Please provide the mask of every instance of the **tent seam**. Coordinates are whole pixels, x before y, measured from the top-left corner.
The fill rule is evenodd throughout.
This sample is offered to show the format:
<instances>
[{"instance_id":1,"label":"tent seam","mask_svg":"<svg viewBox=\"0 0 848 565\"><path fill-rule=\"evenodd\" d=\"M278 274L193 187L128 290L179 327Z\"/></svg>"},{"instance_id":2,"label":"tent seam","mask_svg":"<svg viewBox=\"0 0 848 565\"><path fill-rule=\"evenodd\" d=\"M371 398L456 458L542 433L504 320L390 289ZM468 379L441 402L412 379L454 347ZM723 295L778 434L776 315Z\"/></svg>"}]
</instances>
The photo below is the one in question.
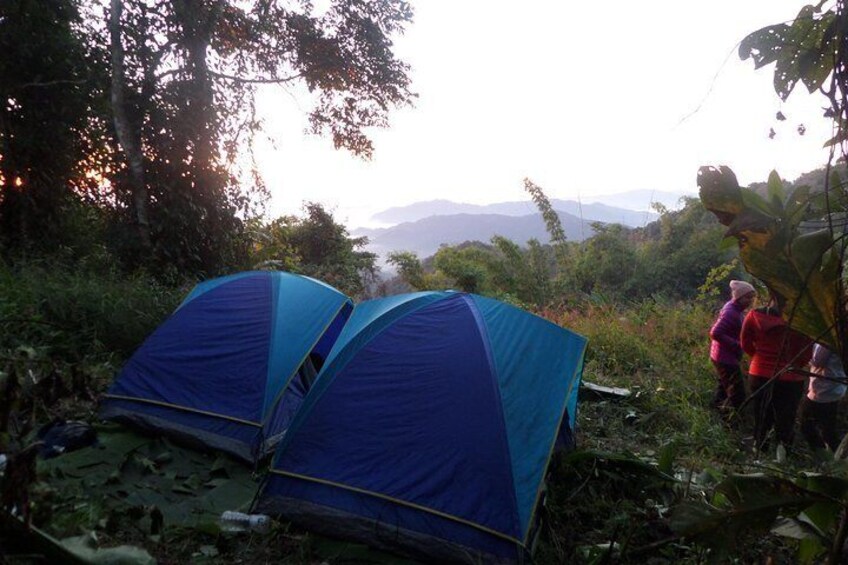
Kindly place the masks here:
<instances>
[{"instance_id":1,"label":"tent seam","mask_svg":"<svg viewBox=\"0 0 848 565\"><path fill-rule=\"evenodd\" d=\"M329 374L331 368L333 368L333 373L332 375L333 379L320 393L312 403L311 405L301 408L292 423L289 429L293 427L295 422L303 422L309 415L314 407L316 402L326 393L335 381L339 373L351 362L352 358L348 359L337 370L331 363L324 366L316 378L316 385L320 380L321 376L326 369ZM290 434L286 433L283 438L276 451L273 458L275 460L279 458L281 452L287 448L287 443ZM360 351L378 336L388 329L389 325L384 326L386 327L380 329L380 331L369 337L358 350ZM443 298L439 298L425 304L417 306L404 314L403 317L429 305L439 301ZM348 321L352 318L356 309L355 304ZM400 317L392 321L392 323L400 319ZM426 294L419 297L422 298L428 294ZM436 294L441 294L437 292L433 292ZM308 411L304 410L308 407ZM303 416L299 416L302 412ZM306 398L303 402L306 403ZM308 393L306 397L309 397ZM349 339L348 343L350 343Z\"/></svg>"},{"instance_id":2,"label":"tent seam","mask_svg":"<svg viewBox=\"0 0 848 565\"><path fill-rule=\"evenodd\" d=\"M497 401L498 415L503 433L504 445L509 465L509 475L511 482L511 498L513 503L514 517L517 532L521 530L521 523L516 486L516 481L513 466L513 454L510 447L509 436L501 392L498 368L491 350L488 326L485 319L479 309L471 294L464 294L463 298L465 303L469 306L472 316L477 323L478 332L485 351L491 374L494 378L494 382L490 383L493 389Z\"/></svg>"},{"instance_id":3,"label":"tent seam","mask_svg":"<svg viewBox=\"0 0 848 565\"><path fill-rule=\"evenodd\" d=\"M238 423L261 428L263 424L208 411L201 410L161 401L136 397L122 395L118 395L106 393L102 397L122 400L133 401L152 404L161 406L204 415L220 419L224 419Z\"/></svg>"},{"instance_id":4,"label":"tent seam","mask_svg":"<svg viewBox=\"0 0 848 565\"><path fill-rule=\"evenodd\" d=\"M372 491L332 481L291 472L274 469L270 469L270 473L339 488L385 500L391 502L428 513L463 524L508 541L518 543L521 547L526 549L525 543L516 538L485 526L441 511L393 497Z\"/></svg>"},{"instance_id":5,"label":"tent seam","mask_svg":"<svg viewBox=\"0 0 848 565\"><path fill-rule=\"evenodd\" d=\"M324 327L295 368L286 379L285 383L269 407L267 414L262 417L262 427L266 424L272 415L275 408L282 398L300 367L304 363L306 359L323 336L329 327L337 318L347 304L353 302L347 298L339 307L331 319Z\"/></svg>"}]
</instances>

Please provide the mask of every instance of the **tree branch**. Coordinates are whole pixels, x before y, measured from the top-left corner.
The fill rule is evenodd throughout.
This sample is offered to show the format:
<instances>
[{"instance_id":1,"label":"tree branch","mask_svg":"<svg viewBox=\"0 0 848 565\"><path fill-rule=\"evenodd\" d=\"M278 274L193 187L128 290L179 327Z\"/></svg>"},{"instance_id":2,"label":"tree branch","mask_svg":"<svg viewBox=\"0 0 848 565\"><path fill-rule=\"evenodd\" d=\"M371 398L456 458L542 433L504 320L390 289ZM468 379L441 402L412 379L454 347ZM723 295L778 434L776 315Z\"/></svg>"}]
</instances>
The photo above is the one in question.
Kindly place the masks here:
<instances>
[{"instance_id":1,"label":"tree branch","mask_svg":"<svg viewBox=\"0 0 848 565\"><path fill-rule=\"evenodd\" d=\"M181 68L172 69L164 72L155 76L156 79L159 80L167 76L174 74L176 74L187 71L188 70L183 67L179 67Z\"/></svg>"},{"instance_id":2,"label":"tree branch","mask_svg":"<svg viewBox=\"0 0 848 565\"><path fill-rule=\"evenodd\" d=\"M56 80L44 82L33 82L21 84L18 88L22 89L32 87L48 87L57 85L62 84L83 84L87 82L87 79L78 79L74 80L70 79L59 79L61 80Z\"/></svg>"},{"instance_id":3,"label":"tree branch","mask_svg":"<svg viewBox=\"0 0 848 565\"><path fill-rule=\"evenodd\" d=\"M209 70L210 75L216 78L242 83L264 83L277 84L289 82L297 79L303 76L302 72L288 77L253 78L240 77L221 73L215 71Z\"/></svg>"}]
</instances>

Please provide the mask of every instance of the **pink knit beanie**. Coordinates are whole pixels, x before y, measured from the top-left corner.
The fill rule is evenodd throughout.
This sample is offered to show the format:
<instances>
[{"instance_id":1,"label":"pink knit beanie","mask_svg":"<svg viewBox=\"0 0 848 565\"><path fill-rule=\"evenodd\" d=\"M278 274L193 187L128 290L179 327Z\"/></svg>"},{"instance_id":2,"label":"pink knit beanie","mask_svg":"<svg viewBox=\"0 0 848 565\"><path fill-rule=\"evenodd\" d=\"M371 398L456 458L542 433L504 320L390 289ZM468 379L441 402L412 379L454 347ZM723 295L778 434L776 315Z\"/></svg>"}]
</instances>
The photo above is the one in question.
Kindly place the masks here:
<instances>
[{"instance_id":1,"label":"pink knit beanie","mask_svg":"<svg viewBox=\"0 0 848 565\"><path fill-rule=\"evenodd\" d=\"M749 283L744 281L736 280L731 280L729 284L731 291L732 298L735 300L750 293L755 291L754 287Z\"/></svg>"}]
</instances>

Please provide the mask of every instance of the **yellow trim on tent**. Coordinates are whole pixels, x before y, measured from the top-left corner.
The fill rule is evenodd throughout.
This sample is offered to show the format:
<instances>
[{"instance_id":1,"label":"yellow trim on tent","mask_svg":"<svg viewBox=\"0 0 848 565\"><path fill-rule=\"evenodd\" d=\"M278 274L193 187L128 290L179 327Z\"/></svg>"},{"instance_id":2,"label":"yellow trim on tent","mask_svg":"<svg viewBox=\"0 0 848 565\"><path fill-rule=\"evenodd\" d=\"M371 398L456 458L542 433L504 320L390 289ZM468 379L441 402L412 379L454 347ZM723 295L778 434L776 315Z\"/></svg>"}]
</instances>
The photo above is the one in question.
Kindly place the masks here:
<instances>
[{"instance_id":1,"label":"yellow trim on tent","mask_svg":"<svg viewBox=\"0 0 848 565\"><path fill-rule=\"evenodd\" d=\"M154 400L120 395L108 394L104 394L103 397L121 400L126 400L147 403L160 406L209 416L255 427L262 428L262 424L225 415L207 411L191 408Z\"/></svg>"},{"instance_id":2,"label":"yellow trim on tent","mask_svg":"<svg viewBox=\"0 0 848 565\"><path fill-rule=\"evenodd\" d=\"M543 469L547 469L549 465L555 449L556 443L565 413L565 409L574 386L576 374L578 370L583 368L587 340L581 353L580 361L576 366L570 382L569 387L565 396L565 404L563 407L562 414L559 419L549 451L548 457ZM524 534L525 542L532 531L533 521L536 513L545 480L543 476L538 487L535 499L529 516L527 528Z\"/></svg>"},{"instance_id":3,"label":"yellow trim on tent","mask_svg":"<svg viewBox=\"0 0 848 565\"><path fill-rule=\"evenodd\" d=\"M391 502L435 515L453 521L466 525L497 537L517 544L524 548L524 544L520 540L508 535L471 521L430 508L396 498L383 494L335 482L328 480L275 469L269 469L271 473L340 488L386 500Z\"/></svg>"}]
</instances>

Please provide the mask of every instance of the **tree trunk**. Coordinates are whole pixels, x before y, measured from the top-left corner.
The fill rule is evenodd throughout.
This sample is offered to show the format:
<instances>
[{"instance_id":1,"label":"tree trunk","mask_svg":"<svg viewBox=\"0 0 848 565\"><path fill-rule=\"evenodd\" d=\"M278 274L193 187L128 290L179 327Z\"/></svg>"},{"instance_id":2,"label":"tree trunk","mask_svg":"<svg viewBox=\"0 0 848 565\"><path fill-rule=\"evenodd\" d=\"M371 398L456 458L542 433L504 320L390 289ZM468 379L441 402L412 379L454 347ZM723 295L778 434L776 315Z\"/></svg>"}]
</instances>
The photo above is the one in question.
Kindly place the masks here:
<instances>
[{"instance_id":1,"label":"tree trunk","mask_svg":"<svg viewBox=\"0 0 848 565\"><path fill-rule=\"evenodd\" d=\"M111 0L111 10L109 23L112 73L111 90L111 102L116 132L118 140L124 151L129 166L132 203L138 241L142 248L146 250L151 247L149 226L148 207L149 196L144 179L144 163L140 145L140 135L134 129L128 117L124 92L124 53L121 37L121 17L123 9L122 0Z\"/></svg>"},{"instance_id":2,"label":"tree trunk","mask_svg":"<svg viewBox=\"0 0 848 565\"><path fill-rule=\"evenodd\" d=\"M187 59L191 83L188 102L192 112L192 134L195 151L192 159L197 171L200 191L205 192L211 189L210 174L215 167L215 145L213 127L213 91L208 69L207 54L212 29L221 7L221 3L215 2L208 4L194 0L179 0L174 3L175 14L182 27L184 35L183 39L187 52Z\"/></svg>"}]
</instances>

